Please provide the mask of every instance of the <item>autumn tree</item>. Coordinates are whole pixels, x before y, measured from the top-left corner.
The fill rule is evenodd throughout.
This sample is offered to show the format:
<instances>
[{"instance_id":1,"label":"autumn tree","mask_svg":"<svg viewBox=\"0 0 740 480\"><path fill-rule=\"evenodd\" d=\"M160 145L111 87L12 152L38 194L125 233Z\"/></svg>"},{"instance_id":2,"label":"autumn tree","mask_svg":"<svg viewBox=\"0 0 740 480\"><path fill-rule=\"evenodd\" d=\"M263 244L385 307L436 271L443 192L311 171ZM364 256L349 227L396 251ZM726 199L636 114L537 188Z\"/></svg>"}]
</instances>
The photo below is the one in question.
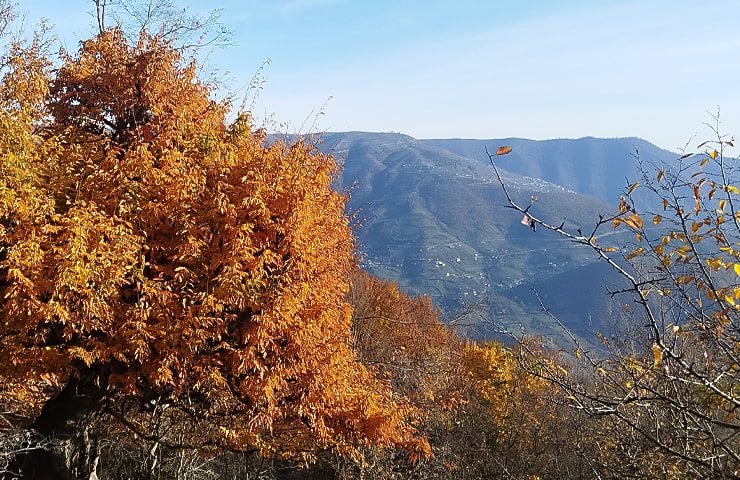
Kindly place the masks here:
<instances>
[{"instance_id":1,"label":"autumn tree","mask_svg":"<svg viewBox=\"0 0 740 480\"><path fill-rule=\"evenodd\" d=\"M353 337L360 359L364 364L375 367L390 383L393 389L412 401L418 408L427 409L434 405L451 406L459 402L464 381L460 369L465 342L455 331L453 322L442 324L442 313L427 296L412 297L401 291L395 283L382 280L359 269L354 270L349 296L349 300L353 307L352 324Z\"/></svg>"},{"instance_id":2,"label":"autumn tree","mask_svg":"<svg viewBox=\"0 0 740 480\"><path fill-rule=\"evenodd\" d=\"M535 206L525 204L510 195L490 154L491 161L511 208L524 215L528 222L591 249L601 260L607 262L623 280L625 287L609 293L631 308L635 316L633 331L617 339L601 338L609 354L586 350L572 334L573 354L569 371L538 361L532 371L558 387L573 408L600 420L612 434L598 440L616 454L601 461L606 475L615 477L666 478L737 478L740 474L740 384L739 380L740 328L740 215L738 205L740 171L728 152L734 147L732 139L720 135L718 120L713 129L715 138L679 156L672 164L654 165L638 160L643 177L626 186L617 210L597 218L594 228L576 228L538 217ZM623 229L632 235L634 241L620 245L601 244L597 235L605 229Z\"/></svg>"},{"instance_id":3,"label":"autumn tree","mask_svg":"<svg viewBox=\"0 0 740 480\"><path fill-rule=\"evenodd\" d=\"M497 341L477 342L465 339L455 330L471 321L472 312L464 311L447 317L425 296L409 296L391 282L382 280L356 269L348 298L353 306L353 334L355 345L363 362L376 369L378 375L388 380L395 391L409 399L424 415L418 426L429 440L434 457L411 464L387 451L368 452L365 463L357 464L342 458L328 458L336 478L412 479L557 478L594 478L594 470L579 453L590 450L590 445L578 445L578 434L584 432L584 415L565 409L559 401L563 398L550 384L521 367L520 357L555 364L545 351L536 348L533 338L528 345L533 355L515 346L511 349Z\"/></svg>"},{"instance_id":4,"label":"autumn tree","mask_svg":"<svg viewBox=\"0 0 740 480\"><path fill-rule=\"evenodd\" d=\"M0 89L0 371L4 385L44 384L45 388L30 427L39 442L52 441L61 448L17 455L12 466L26 478L91 476L99 470L93 426L101 419L133 434L152 448L222 449L309 460L317 450L333 448L352 455L363 445L401 445L417 456L428 449L406 421L413 408L393 398L390 388L359 363L350 344L351 309L346 300L354 244L343 209L345 198L329 188L336 166L331 158L302 143L266 145L264 133L252 129L248 113L228 122L229 104L213 100L214 87L199 80L197 62L184 57L168 38L142 31L132 44L121 28L111 28L82 43L77 54L64 54L57 69L41 46L12 44Z\"/></svg>"}]
</instances>

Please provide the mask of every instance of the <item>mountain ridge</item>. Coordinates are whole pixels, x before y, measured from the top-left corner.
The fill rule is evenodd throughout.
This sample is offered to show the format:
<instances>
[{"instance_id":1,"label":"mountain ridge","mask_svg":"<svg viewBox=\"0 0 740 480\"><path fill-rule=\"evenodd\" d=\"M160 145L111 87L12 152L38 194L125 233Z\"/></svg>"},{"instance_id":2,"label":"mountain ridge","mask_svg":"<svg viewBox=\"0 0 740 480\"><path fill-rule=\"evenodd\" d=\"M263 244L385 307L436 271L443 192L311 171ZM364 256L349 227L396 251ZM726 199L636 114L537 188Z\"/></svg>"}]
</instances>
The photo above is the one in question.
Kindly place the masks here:
<instances>
[{"instance_id":1,"label":"mountain ridge","mask_svg":"<svg viewBox=\"0 0 740 480\"><path fill-rule=\"evenodd\" d=\"M532 298L532 288L560 315L564 323L582 338L594 341L593 331L609 335L618 321L620 307L606 295L605 282L614 283L619 280L586 248L579 248L548 232L533 231L519 222L521 216L506 207L506 199L485 153L484 145L491 151L504 144L514 148L510 154L495 158L512 197L521 204L528 204L532 197L538 197L530 212L555 225L565 221L566 229L590 231L600 215L614 211L617 198L628 182L618 178L638 171L637 159L630 152L635 147L655 161L665 161L676 156L638 138L561 140L541 141L509 138L485 140L419 140L397 132L328 132L321 135L318 148L333 155L342 167L335 182L336 188L349 194L348 212L361 220L356 228L357 248L363 267L379 277L397 282L407 293L428 295L449 314L474 304L481 310L481 323L466 333L472 337L494 337L493 325L520 329L565 343L564 333ZM602 241L617 244L624 233L608 230ZM583 163L593 163L585 169Z\"/></svg>"}]
</instances>

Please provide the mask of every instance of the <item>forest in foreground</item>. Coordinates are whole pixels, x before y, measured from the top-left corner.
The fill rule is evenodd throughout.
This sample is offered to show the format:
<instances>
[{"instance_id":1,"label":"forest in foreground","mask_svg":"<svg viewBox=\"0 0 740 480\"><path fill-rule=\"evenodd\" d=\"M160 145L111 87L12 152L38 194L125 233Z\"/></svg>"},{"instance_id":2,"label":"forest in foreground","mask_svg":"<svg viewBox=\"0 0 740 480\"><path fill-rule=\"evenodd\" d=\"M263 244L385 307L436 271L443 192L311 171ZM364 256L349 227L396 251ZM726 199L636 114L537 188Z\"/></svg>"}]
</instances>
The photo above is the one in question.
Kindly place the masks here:
<instances>
[{"instance_id":1,"label":"forest in foreground","mask_svg":"<svg viewBox=\"0 0 740 480\"><path fill-rule=\"evenodd\" d=\"M713 138L665 165L647 165L625 190L615 212L598 216L587 230L535 215L535 199L514 199L496 163L512 151L507 145L488 145L489 162L512 214L528 229L585 247L619 274L627 287L611 293L629 305L630 327L615 337L599 339L603 349L588 349L560 323L569 347L501 327L498 341L471 341L459 333L465 314L447 319L428 297L410 297L393 285L360 270L345 195L331 188L338 171L334 159L306 140L267 142L267 132L254 127L250 115L201 71L196 51L215 34L208 20L183 16L166 1L131 23L107 23L108 3L96 1L98 31L72 52L52 53L56 43L42 27L31 39L12 35L13 4L0 0L0 28L6 48L0 63L0 473L5 479L189 479L290 478L447 479L740 478L740 246L739 176L731 156L734 141L715 129ZM601 243L600 232L622 230L622 244ZM653 197L645 204L634 201L638 194Z\"/></svg>"}]
</instances>

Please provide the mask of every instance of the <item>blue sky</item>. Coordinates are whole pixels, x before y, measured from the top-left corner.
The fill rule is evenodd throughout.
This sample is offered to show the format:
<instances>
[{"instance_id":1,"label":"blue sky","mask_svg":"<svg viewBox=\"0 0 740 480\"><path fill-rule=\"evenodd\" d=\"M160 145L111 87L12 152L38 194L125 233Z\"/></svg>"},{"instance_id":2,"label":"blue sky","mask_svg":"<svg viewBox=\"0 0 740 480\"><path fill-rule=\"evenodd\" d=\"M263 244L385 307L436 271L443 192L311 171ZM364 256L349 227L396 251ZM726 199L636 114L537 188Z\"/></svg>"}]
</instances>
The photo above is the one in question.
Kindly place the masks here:
<instances>
[{"instance_id":1,"label":"blue sky","mask_svg":"<svg viewBox=\"0 0 740 480\"><path fill-rule=\"evenodd\" d=\"M495 1L325 0L199 1L179 2L199 12L222 7L224 23L235 32L235 47L209 52L209 64L216 67L230 89L242 91L265 59L272 61L263 74L266 81L254 108L258 121L291 132L308 129L317 111L324 110L313 129L332 130L400 131L419 138L463 137L470 138L525 137L535 139L590 136L607 137L638 136L675 151L696 135L694 145L711 134L703 125L720 107L724 133L740 136L740 28L740 2L711 0L697 1ZM20 0L20 7L31 24L44 16L53 23L61 40L71 49L92 31L91 1L79 0Z\"/></svg>"}]
</instances>

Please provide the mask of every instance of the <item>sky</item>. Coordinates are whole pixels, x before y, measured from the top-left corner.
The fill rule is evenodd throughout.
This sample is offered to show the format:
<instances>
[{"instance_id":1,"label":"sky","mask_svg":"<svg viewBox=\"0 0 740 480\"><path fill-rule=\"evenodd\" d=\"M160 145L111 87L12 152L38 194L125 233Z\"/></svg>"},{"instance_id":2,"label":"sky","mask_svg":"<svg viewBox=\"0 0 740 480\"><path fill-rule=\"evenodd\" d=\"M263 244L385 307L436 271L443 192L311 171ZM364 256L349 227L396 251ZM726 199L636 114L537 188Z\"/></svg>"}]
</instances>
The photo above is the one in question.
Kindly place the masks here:
<instances>
[{"instance_id":1,"label":"sky","mask_svg":"<svg viewBox=\"0 0 740 480\"><path fill-rule=\"evenodd\" d=\"M714 135L704 124L719 112L722 133L740 137L740 2L735 0L549 1L521 0L418 0L182 0L177 3L203 14L216 7L222 10L221 20L233 33L231 47L206 51L208 67L223 80L224 89L241 95L267 59L269 63L259 74L264 81L252 108L258 123L289 133L316 131L397 131L419 138L522 138L641 137L671 151L698 144ZM91 0L16 0L28 26L43 18L50 20L61 42L71 51L94 30Z\"/></svg>"}]
</instances>

